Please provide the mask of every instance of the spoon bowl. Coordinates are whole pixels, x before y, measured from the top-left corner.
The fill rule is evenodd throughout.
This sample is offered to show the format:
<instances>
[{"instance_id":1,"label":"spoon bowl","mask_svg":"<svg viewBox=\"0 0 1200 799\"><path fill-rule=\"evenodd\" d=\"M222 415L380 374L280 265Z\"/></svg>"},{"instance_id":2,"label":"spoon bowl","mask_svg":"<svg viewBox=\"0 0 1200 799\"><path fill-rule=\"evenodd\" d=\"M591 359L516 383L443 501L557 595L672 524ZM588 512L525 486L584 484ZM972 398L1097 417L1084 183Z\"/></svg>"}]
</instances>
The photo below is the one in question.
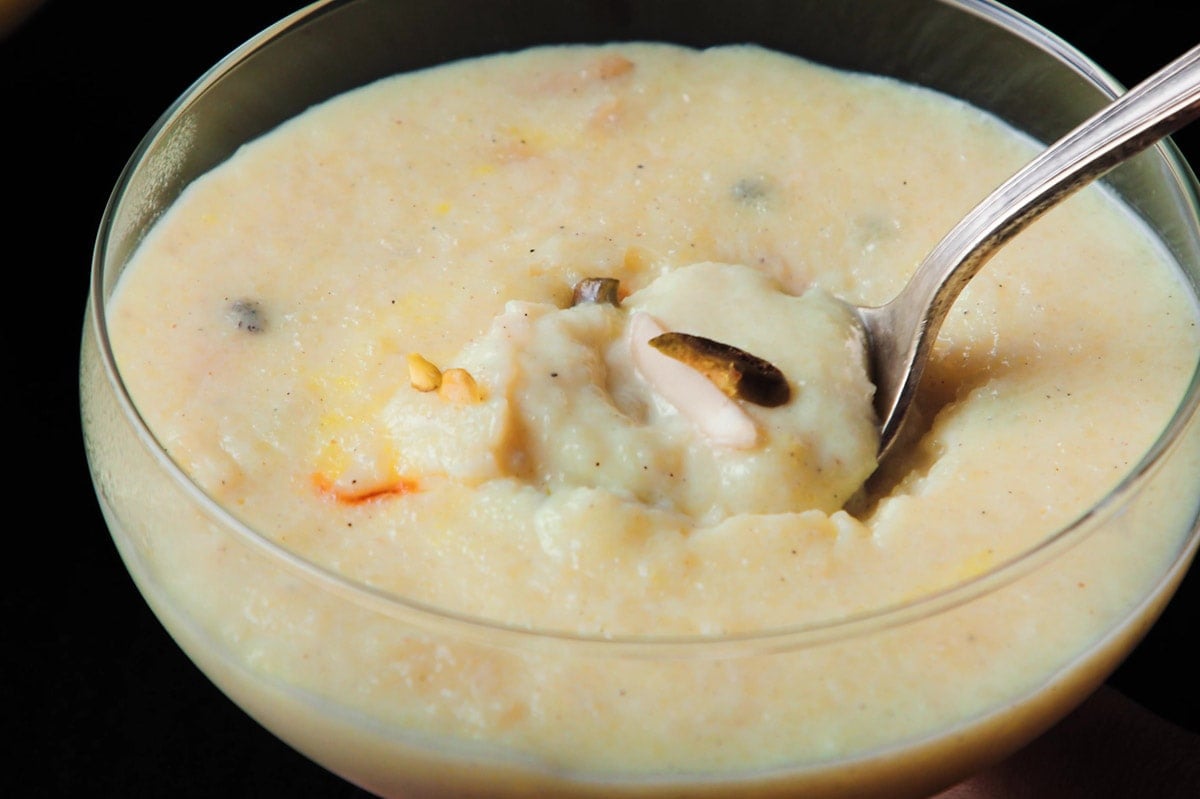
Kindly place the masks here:
<instances>
[{"instance_id":1,"label":"spoon bowl","mask_svg":"<svg viewBox=\"0 0 1200 799\"><path fill-rule=\"evenodd\" d=\"M942 322L963 288L1001 247L1057 203L1126 160L1200 116L1200 45L1184 53L1052 144L973 208L926 256L902 291L886 305L857 309L867 337L871 370L876 387L875 404L881 427L879 456L884 459L900 435Z\"/></svg>"}]
</instances>

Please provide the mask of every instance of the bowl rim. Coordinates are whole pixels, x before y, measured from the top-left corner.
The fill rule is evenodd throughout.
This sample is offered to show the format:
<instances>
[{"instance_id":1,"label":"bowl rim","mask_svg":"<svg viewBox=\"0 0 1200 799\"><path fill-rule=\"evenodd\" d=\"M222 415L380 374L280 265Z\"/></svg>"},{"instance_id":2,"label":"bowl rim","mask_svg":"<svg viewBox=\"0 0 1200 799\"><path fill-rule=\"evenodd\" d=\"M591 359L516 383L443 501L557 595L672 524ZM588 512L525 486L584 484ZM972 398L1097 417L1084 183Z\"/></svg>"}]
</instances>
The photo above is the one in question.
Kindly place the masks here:
<instances>
[{"instance_id":1,"label":"bowl rim","mask_svg":"<svg viewBox=\"0 0 1200 799\"><path fill-rule=\"evenodd\" d=\"M363 584L299 555L245 524L201 489L171 457L139 412L118 369L106 328L108 252L114 236L114 225L133 176L158 137L195 99L265 44L328 11L359 0L315 0L260 31L209 68L175 99L145 134L123 168L105 205L93 250L87 301L88 333L97 341L101 368L125 422L178 488L228 531L300 577L363 608L431 632L453 632L457 637L524 649L547 647L594 648L602 654L646 658L679 657L728 657L752 647L756 653L791 651L893 628L950 611L1022 578L1088 536L1096 525L1120 511L1123 499L1137 492L1200 415L1200 362L1195 366L1188 387L1170 419L1145 454L1100 500L1036 545L975 576L935 592L844 617L732 634L610 635L521 626L458 612ZM1079 50L1048 29L994 0L933 0L977 17L1038 47L1111 98L1119 96L1124 87ZM1169 137L1148 149L1165 161L1169 173L1200 222L1200 183ZM1175 557L1153 588L1155 592L1185 566L1200 545L1200 523L1193 517L1190 531L1181 540ZM1200 300L1198 287L1192 286L1192 300Z\"/></svg>"}]
</instances>

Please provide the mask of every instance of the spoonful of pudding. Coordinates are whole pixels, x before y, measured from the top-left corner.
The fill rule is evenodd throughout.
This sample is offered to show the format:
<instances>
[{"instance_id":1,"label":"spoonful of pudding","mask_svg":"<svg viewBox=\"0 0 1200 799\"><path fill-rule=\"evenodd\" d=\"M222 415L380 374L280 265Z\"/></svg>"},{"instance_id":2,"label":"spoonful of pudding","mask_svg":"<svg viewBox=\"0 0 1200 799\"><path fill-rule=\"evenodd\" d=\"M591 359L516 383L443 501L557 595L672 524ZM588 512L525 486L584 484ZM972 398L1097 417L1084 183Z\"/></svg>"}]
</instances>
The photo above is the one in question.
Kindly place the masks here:
<instances>
[{"instance_id":1,"label":"spoonful of pudding","mask_svg":"<svg viewBox=\"0 0 1200 799\"><path fill-rule=\"evenodd\" d=\"M1064 136L992 192L959 222L927 255L898 296L881 306L856 309L868 340L870 366L876 389L874 401L881 428L879 458L885 457L902 430L939 329L956 297L1000 247L1058 202L1136 154L1200 116L1200 45L1171 62Z\"/></svg>"}]
</instances>

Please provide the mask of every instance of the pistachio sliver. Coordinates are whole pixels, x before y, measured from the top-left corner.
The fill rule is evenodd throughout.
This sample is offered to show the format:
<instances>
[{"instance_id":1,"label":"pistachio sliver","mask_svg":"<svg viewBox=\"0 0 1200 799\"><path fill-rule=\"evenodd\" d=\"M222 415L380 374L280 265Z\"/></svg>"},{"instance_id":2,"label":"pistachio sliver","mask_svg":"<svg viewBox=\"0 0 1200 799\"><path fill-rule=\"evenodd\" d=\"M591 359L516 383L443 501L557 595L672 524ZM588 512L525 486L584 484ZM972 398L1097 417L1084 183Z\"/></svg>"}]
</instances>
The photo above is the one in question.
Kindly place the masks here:
<instances>
[{"instance_id":1,"label":"pistachio sliver","mask_svg":"<svg viewBox=\"0 0 1200 799\"><path fill-rule=\"evenodd\" d=\"M786 378L779 369L767 361L733 346L700 336L674 331L653 337L648 343L658 351L700 372L729 397L742 400L766 407L776 407L789 402L791 392Z\"/></svg>"},{"instance_id":2,"label":"pistachio sliver","mask_svg":"<svg viewBox=\"0 0 1200 799\"><path fill-rule=\"evenodd\" d=\"M603 277L592 277L583 279L576 283L573 289L572 306L590 303L606 303L615 306L619 305L619 280L615 278Z\"/></svg>"}]
</instances>

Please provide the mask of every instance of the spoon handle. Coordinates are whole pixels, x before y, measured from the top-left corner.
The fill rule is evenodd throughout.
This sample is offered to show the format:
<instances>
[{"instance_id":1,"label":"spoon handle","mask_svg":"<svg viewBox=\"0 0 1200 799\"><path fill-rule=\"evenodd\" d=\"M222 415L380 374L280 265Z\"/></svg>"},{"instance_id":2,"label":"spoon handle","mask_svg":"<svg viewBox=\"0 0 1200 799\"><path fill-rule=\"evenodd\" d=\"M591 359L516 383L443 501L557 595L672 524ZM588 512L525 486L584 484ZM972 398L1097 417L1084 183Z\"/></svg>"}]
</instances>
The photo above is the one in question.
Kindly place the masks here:
<instances>
[{"instance_id":1,"label":"spoon handle","mask_svg":"<svg viewBox=\"0 0 1200 799\"><path fill-rule=\"evenodd\" d=\"M946 314L961 291L997 249L1058 202L1122 162L1200 116L1200 45L1168 64L1058 140L990 194L955 226L924 259L905 288L887 305L871 310L876 316L873 324L890 329L888 339L910 342L908 352L883 353L876 362L885 369L876 385L882 396L877 397L885 446L894 436Z\"/></svg>"}]
</instances>

